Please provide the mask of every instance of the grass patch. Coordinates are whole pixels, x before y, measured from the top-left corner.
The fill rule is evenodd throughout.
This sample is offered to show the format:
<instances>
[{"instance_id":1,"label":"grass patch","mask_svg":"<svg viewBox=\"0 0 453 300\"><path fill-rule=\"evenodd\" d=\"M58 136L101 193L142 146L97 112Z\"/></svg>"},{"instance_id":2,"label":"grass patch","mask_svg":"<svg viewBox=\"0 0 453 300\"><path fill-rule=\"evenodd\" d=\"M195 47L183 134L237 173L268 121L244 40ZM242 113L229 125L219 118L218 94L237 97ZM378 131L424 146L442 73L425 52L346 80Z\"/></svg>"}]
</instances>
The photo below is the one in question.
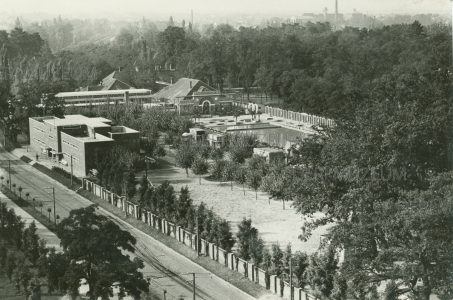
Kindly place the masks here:
<instances>
[{"instance_id":1,"label":"grass patch","mask_svg":"<svg viewBox=\"0 0 453 300\"><path fill-rule=\"evenodd\" d=\"M78 193L123 220L127 222L136 228L139 229L175 251L201 266L207 270L254 297L258 298L264 295L272 293L259 285L251 281L240 274L239 273L229 269L205 256L201 256L197 257L196 252L175 239L167 235L143 222L138 220L131 216L126 217L123 211L85 190L79 190Z\"/></svg>"},{"instance_id":2,"label":"grass patch","mask_svg":"<svg viewBox=\"0 0 453 300\"><path fill-rule=\"evenodd\" d=\"M5 186L1 186L0 189L5 195L17 205L29 214L35 219L42 224L51 231L56 234L56 229L53 221L49 221L45 211L42 214L39 206L37 202L35 208L34 207L31 199L28 201L19 197L19 196L15 194L11 191Z\"/></svg>"},{"instance_id":3,"label":"grass patch","mask_svg":"<svg viewBox=\"0 0 453 300\"><path fill-rule=\"evenodd\" d=\"M34 165L33 163L33 167L43 173L62 184L72 190L76 190L82 186L79 184L74 180L74 183L71 187L71 180L56 172L51 170L44 166L38 163L35 163Z\"/></svg>"},{"instance_id":4,"label":"grass patch","mask_svg":"<svg viewBox=\"0 0 453 300\"><path fill-rule=\"evenodd\" d=\"M26 163L29 163L33 160L31 159L30 158L26 156L23 156L19 158Z\"/></svg>"}]
</instances>

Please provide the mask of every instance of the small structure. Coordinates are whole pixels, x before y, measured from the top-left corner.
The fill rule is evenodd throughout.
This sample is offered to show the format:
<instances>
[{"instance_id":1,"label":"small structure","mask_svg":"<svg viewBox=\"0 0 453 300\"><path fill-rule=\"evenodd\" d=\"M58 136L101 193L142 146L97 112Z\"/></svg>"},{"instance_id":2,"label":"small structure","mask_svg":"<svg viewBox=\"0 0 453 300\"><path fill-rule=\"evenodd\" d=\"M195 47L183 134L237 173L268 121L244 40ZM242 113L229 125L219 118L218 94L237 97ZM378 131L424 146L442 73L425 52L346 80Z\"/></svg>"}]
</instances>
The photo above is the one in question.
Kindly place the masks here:
<instances>
[{"instance_id":1,"label":"small structure","mask_svg":"<svg viewBox=\"0 0 453 300\"><path fill-rule=\"evenodd\" d=\"M210 133L212 134L208 134L208 142L210 146L215 147L219 147L224 143L224 139L225 135L224 134L216 133Z\"/></svg>"},{"instance_id":2,"label":"small structure","mask_svg":"<svg viewBox=\"0 0 453 300\"><path fill-rule=\"evenodd\" d=\"M200 128L190 128L189 131L189 133L192 137L194 141L202 141L203 139L204 133L205 135L205 130Z\"/></svg>"},{"instance_id":3,"label":"small structure","mask_svg":"<svg viewBox=\"0 0 453 300\"><path fill-rule=\"evenodd\" d=\"M264 148L254 148L253 151L255 155L257 155L261 156L265 158L267 162L271 162L279 158L283 159L284 157L284 152L283 150L272 148L266 147Z\"/></svg>"}]
</instances>

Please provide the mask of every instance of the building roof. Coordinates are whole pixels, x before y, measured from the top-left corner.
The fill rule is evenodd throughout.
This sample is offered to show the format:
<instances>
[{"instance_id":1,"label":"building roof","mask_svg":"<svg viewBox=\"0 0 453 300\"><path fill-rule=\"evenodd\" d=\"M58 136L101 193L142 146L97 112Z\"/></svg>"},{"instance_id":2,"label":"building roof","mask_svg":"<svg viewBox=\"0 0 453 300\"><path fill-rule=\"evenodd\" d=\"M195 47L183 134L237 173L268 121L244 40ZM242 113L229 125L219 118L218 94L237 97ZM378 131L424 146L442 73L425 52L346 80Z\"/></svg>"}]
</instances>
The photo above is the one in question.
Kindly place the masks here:
<instances>
[{"instance_id":1,"label":"building roof","mask_svg":"<svg viewBox=\"0 0 453 300\"><path fill-rule=\"evenodd\" d=\"M128 89L132 89L133 87L125 83L119 79L118 80L118 76L117 71L114 71L106 77L101 81L100 85L103 86L102 90L109 90Z\"/></svg>"},{"instance_id":2,"label":"building roof","mask_svg":"<svg viewBox=\"0 0 453 300\"><path fill-rule=\"evenodd\" d=\"M51 125L58 126L67 126L84 125L88 125L88 126L97 128L102 127L111 127L111 125L103 122L102 118L89 118L82 115L66 115L65 118L61 119L62 118L55 117L48 119L42 120L45 122ZM111 120L103 119L109 121Z\"/></svg>"},{"instance_id":3,"label":"building roof","mask_svg":"<svg viewBox=\"0 0 453 300\"><path fill-rule=\"evenodd\" d=\"M284 150L267 147L264 147L262 148L254 148L254 150L259 150L263 152L272 153L282 153L283 151Z\"/></svg>"},{"instance_id":4,"label":"building roof","mask_svg":"<svg viewBox=\"0 0 453 300\"><path fill-rule=\"evenodd\" d=\"M195 92L199 92L208 90L209 91L216 91L215 89L209 86L200 80L187 78L181 78L174 84L166 87L161 90L155 94L154 93L154 98L161 99L178 99L176 98L182 99L193 94Z\"/></svg>"}]
</instances>

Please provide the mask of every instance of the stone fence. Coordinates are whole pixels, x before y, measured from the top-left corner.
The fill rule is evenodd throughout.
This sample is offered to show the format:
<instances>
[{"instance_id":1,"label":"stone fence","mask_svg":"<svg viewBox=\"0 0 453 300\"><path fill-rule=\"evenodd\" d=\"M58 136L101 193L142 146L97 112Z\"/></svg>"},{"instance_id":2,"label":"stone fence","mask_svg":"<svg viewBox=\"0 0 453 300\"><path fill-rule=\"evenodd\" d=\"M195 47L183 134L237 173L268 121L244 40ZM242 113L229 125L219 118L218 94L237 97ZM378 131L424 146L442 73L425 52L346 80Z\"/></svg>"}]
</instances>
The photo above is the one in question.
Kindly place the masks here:
<instances>
[{"instance_id":1,"label":"stone fence","mask_svg":"<svg viewBox=\"0 0 453 300\"><path fill-rule=\"evenodd\" d=\"M103 200L120 209L126 212L131 216L145 223L159 231L178 240L180 242L196 251L198 250L200 254L206 256L230 269L235 271L254 282L286 299L290 300L290 288L289 283L283 281L275 275L270 275L265 271L257 267L253 264L238 257L234 253L230 253L214 244L200 238L197 246L197 235L160 217L133 203L125 200L124 197L119 196L92 182L85 177L82 182L82 188L98 196ZM310 295L300 288L293 287L293 300L316 300L316 297Z\"/></svg>"}]
</instances>

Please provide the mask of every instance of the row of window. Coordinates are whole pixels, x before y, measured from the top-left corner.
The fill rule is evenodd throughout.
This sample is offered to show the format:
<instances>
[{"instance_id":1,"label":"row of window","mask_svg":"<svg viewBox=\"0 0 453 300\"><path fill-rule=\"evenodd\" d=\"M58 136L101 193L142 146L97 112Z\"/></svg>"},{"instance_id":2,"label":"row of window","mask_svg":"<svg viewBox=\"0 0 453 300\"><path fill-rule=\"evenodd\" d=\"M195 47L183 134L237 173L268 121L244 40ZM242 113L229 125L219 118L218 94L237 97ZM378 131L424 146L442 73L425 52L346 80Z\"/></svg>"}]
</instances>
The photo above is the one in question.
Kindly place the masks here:
<instances>
[{"instance_id":1,"label":"row of window","mask_svg":"<svg viewBox=\"0 0 453 300\"><path fill-rule=\"evenodd\" d=\"M78 148L79 147L63 139L62 142L74 148Z\"/></svg>"},{"instance_id":2,"label":"row of window","mask_svg":"<svg viewBox=\"0 0 453 300\"><path fill-rule=\"evenodd\" d=\"M67 101L67 100L84 99L91 100L102 99L111 98L109 99L118 98L124 98L124 94L111 94L109 95L98 95L78 96L63 96L57 97ZM150 96L150 94L144 93L138 93L134 94L129 94L129 97L132 98L143 96Z\"/></svg>"},{"instance_id":3,"label":"row of window","mask_svg":"<svg viewBox=\"0 0 453 300\"><path fill-rule=\"evenodd\" d=\"M42 144L45 144L43 141L35 137L33 139L38 142Z\"/></svg>"},{"instance_id":4,"label":"row of window","mask_svg":"<svg viewBox=\"0 0 453 300\"><path fill-rule=\"evenodd\" d=\"M77 104L94 103L92 104L101 103L106 103L107 101L107 99L102 98L104 99L99 99L95 101L92 101L96 99L90 99L89 101L85 100L80 101L70 100L65 100L66 103L71 104ZM146 101L150 99L151 98L136 98L132 97L130 100L132 101L130 102L141 101ZM122 98L120 99L118 99L120 103L124 102L124 99ZM111 100L116 100L114 99L109 99L111 103L113 103L115 102Z\"/></svg>"},{"instance_id":5,"label":"row of window","mask_svg":"<svg viewBox=\"0 0 453 300\"><path fill-rule=\"evenodd\" d=\"M63 153L66 158L67 158L68 162L68 164L70 164L71 154L65 152ZM72 159L74 165L76 163L77 164L79 163L79 159L73 156Z\"/></svg>"},{"instance_id":6,"label":"row of window","mask_svg":"<svg viewBox=\"0 0 453 300\"><path fill-rule=\"evenodd\" d=\"M42 129L35 126L34 125L34 129L43 133L44 133L44 129L43 131Z\"/></svg>"}]
</instances>

